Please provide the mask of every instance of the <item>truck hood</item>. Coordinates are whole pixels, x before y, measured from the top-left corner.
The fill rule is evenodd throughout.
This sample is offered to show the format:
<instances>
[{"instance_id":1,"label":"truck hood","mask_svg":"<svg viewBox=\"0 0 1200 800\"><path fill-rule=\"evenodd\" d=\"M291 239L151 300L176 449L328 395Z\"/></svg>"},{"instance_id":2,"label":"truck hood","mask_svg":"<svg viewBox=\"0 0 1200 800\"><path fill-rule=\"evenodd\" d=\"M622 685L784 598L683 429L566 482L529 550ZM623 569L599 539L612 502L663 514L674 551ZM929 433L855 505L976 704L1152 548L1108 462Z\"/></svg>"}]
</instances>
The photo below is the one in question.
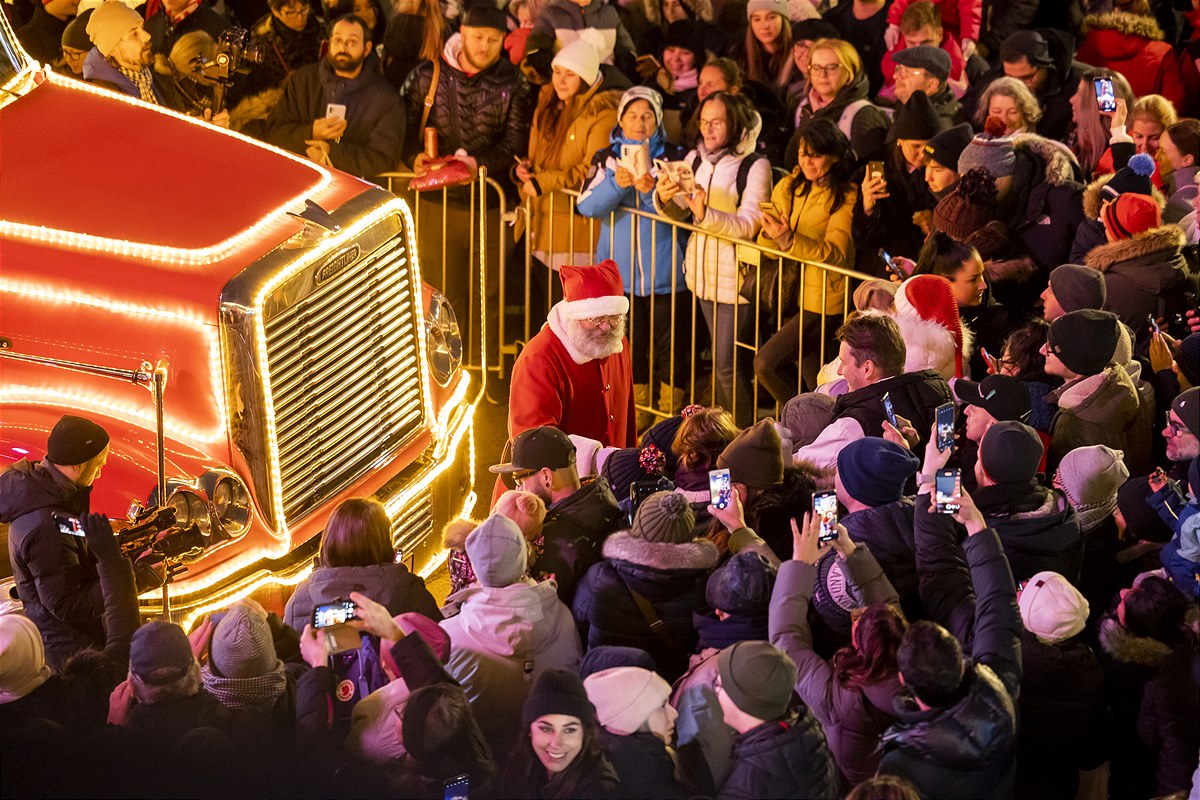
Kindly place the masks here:
<instances>
[{"instance_id":1,"label":"truck hood","mask_svg":"<svg viewBox=\"0 0 1200 800\"><path fill-rule=\"evenodd\" d=\"M56 270L103 276L116 295L144 293L148 287L171 285L171 294L189 306L188 298L205 308L204 316L214 317L220 289L237 272L296 233L301 224L286 212L302 210L307 198L330 210L363 191L368 184L247 138L63 77L51 75L0 110L0 124L7 144L0 149L0 207L4 219L0 223L6 278L45 280L44 264L52 245ZM36 148L16 144L37 141ZM65 257L64 248L79 257Z\"/></svg>"}]
</instances>

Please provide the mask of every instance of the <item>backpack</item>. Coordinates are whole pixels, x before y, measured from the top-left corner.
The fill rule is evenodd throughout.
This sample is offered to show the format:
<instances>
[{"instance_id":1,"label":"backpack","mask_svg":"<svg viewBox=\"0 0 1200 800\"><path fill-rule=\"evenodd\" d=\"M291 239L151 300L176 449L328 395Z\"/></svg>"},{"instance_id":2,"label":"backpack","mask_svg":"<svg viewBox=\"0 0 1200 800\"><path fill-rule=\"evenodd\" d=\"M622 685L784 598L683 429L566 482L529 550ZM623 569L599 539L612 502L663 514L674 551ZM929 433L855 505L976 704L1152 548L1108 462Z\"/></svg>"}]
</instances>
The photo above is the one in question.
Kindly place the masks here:
<instances>
[{"instance_id":1,"label":"backpack","mask_svg":"<svg viewBox=\"0 0 1200 800\"><path fill-rule=\"evenodd\" d=\"M736 193L736 205L739 206L748 181L749 172L755 163L766 158L763 154L756 152L751 152L743 158L739 165L735 181ZM701 156L697 153L690 164L694 175L698 172L701 161Z\"/></svg>"},{"instance_id":2,"label":"backpack","mask_svg":"<svg viewBox=\"0 0 1200 800\"><path fill-rule=\"evenodd\" d=\"M378 637L366 634L360 634L360 647L331 655L330 660L335 679L335 687L333 697L333 714L335 723L349 724L354 706L362 699L388 683L389 679L383 669L380 653L380 641Z\"/></svg>"}]
</instances>

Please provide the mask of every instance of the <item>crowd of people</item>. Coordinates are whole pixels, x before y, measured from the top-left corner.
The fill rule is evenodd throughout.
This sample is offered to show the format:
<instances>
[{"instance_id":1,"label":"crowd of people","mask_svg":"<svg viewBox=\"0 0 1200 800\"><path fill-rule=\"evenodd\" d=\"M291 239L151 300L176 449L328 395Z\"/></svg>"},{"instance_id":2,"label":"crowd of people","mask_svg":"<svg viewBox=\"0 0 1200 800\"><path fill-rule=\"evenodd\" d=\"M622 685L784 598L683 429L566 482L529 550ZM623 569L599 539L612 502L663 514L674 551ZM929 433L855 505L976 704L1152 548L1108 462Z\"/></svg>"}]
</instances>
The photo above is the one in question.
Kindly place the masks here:
<instances>
[{"instance_id":1,"label":"crowd of people","mask_svg":"<svg viewBox=\"0 0 1200 800\"><path fill-rule=\"evenodd\" d=\"M1166 2L918 0L724 0L392 1L152 0L139 10L117 0L5 4L32 56L80 78L235 129L367 178L404 164L427 177L455 161L469 175L481 166L530 206L520 228L544 276L546 324L524 347L513 370L507 446L487 514L445 526L451 589L443 604L397 560L384 508L367 497L341 503L322 534L319 564L279 610L244 599L183 629L164 620L139 624L136 594L164 580L153 564L124 555L88 495L108 456L108 434L91 420L69 414L51 431L44 456L0 473L0 511L23 612L0 615L0 782L5 796L223 795L570 798L734 798L1185 797L1200 790L1200 292L1197 172L1200 167L1200 17ZM225 87L197 72L235 26L249 29L247 71ZM786 254L771 293L738 269L736 240ZM463 309L471 295L468 259L451 258L444 291ZM687 373L711 374L712 404L686 405ZM466 220L468 202L449 193L450 227ZM753 381L781 411L776 420L754 402ZM813 511L831 491L838 521ZM868 281L800 262L856 270Z\"/></svg>"}]
</instances>

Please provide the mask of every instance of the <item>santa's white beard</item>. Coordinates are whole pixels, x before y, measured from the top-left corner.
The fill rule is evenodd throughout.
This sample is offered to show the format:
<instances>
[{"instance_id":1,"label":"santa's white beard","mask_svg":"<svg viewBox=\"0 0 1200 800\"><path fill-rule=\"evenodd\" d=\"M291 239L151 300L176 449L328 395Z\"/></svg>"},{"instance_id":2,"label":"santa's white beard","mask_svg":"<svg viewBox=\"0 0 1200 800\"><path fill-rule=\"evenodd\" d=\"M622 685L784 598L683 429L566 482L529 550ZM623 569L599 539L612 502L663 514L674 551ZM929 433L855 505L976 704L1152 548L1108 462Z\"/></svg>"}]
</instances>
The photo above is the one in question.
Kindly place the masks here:
<instances>
[{"instance_id":1,"label":"santa's white beard","mask_svg":"<svg viewBox=\"0 0 1200 800\"><path fill-rule=\"evenodd\" d=\"M604 331L598 328L594 329L586 329L578 319L567 319L567 334L570 340L571 346L581 354L592 359L599 359L621 352L623 345L622 341L625 334L625 319L623 315L619 324Z\"/></svg>"}]
</instances>

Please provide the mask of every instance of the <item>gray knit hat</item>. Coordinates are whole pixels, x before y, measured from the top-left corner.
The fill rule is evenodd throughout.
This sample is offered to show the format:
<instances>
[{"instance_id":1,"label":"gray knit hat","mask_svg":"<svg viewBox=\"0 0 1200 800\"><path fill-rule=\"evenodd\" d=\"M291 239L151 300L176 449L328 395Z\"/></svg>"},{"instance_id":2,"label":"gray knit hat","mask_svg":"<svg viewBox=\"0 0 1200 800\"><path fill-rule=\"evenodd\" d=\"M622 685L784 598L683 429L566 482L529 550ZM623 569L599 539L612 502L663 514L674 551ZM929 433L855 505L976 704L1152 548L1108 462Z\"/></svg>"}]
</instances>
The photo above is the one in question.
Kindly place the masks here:
<instances>
[{"instance_id":1,"label":"gray knit hat","mask_svg":"<svg viewBox=\"0 0 1200 800\"><path fill-rule=\"evenodd\" d=\"M652 88L641 86L635 86L625 91L619 102L617 119L621 118L631 103L640 100L647 102L655 115L657 125L661 125L663 118L663 102L661 94Z\"/></svg>"},{"instance_id":2,"label":"gray knit hat","mask_svg":"<svg viewBox=\"0 0 1200 800\"><path fill-rule=\"evenodd\" d=\"M493 513L468 535L464 545L479 584L484 587L506 587L518 581L525 573L527 568L528 548L520 529L513 521L498 513Z\"/></svg>"},{"instance_id":3,"label":"gray knit hat","mask_svg":"<svg viewBox=\"0 0 1200 800\"><path fill-rule=\"evenodd\" d=\"M212 663L220 675L229 678L251 678L263 676L272 672L279 662L274 646L272 634L266 617L246 605L239 603L230 607L216 625L212 633L210 652Z\"/></svg>"},{"instance_id":4,"label":"gray knit hat","mask_svg":"<svg viewBox=\"0 0 1200 800\"><path fill-rule=\"evenodd\" d=\"M1103 445L1092 445L1073 449L1063 457L1055 474L1055 485L1060 487L1070 503L1080 517L1082 528L1086 531L1115 511L1117 504L1117 490L1129 479L1129 472L1123 460L1123 452Z\"/></svg>"},{"instance_id":5,"label":"gray knit hat","mask_svg":"<svg viewBox=\"0 0 1200 800\"><path fill-rule=\"evenodd\" d=\"M684 543L692 540L695 521L694 514L686 497L680 493L663 491L653 494L638 507L631 530L631 535L649 542Z\"/></svg>"},{"instance_id":6,"label":"gray knit hat","mask_svg":"<svg viewBox=\"0 0 1200 800\"><path fill-rule=\"evenodd\" d=\"M1076 264L1063 264L1052 271L1049 276L1050 288L1064 312L1070 312L1082 309L1102 309L1107 297L1104 274L1099 270Z\"/></svg>"},{"instance_id":7,"label":"gray knit hat","mask_svg":"<svg viewBox=\"0 0 1200 800\"><path fill-rule=\"evenodd\" d=\"M725 648L718 656L718 670L723 690L740 710L754 717L767 721L780 719L788 713L797 676L797 665L787 654L765 641L742 641Z\"/></svg>"},{"instance_id":8,"label":"gray knit hat","mask_svg":"<svg viewBox=\"0 0 1200 800\"><path fill-rule=\"evenodd\" d=\"M1011 177L1015 171L1015 154L1013 137L1004 135L1005 127L1004 123L996 117L989 117L986 123L984 132L976 135L959 156L957 172L961 175L973 168L984 167L995 178Z\"/></svg>"}]
</instances>

